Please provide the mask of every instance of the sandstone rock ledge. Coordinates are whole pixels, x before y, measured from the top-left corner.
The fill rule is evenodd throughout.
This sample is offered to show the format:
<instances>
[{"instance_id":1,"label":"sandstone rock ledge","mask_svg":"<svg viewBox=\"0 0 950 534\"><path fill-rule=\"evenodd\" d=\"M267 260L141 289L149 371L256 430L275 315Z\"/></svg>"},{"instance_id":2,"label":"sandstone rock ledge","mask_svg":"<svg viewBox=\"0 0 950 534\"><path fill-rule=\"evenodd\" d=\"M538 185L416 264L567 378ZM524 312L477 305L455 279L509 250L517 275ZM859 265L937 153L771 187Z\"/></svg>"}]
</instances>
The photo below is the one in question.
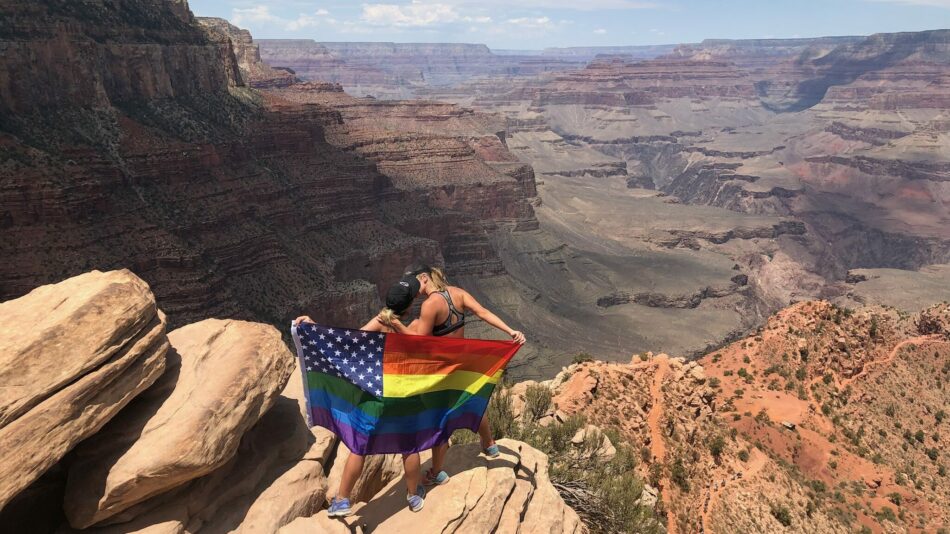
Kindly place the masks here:
<instances>
[{"instance_id":1,"label":"sandstone rock ledge","mask_svg":"<svg viewBox=\"0 0 950 534\"><path fill-rule=\"evenodd\" d=\"M95 433L139 393L147 388L164 372L168 343L165 333L165 319L155 306L154 298L147 284L127 270L104 273L95 271L72 278L59 284L40 287L20 298L0 303L0 451L0 509L56 463L78 443Z\"/></svg>"},{"instance_id":2,"label":"sandstone rock ledge","mask_svg":"<svg viewBox=\"0 0 950 534\"><path fill-rule=\"evenodd\" d=\"M354 501L368 501L348 523L327 518L327 491L336 491L348 451L327 429L307 427L303 386L290 351L274 326L235 320L208 319L165 333L165 320L147 284L129 271L91 272L37 289L22 298L0 303L0 494L0 532L127 534L185 534L306 532L397 531L572 533L584 530L576 513L565 504L547 477L547 456L520 442L501 440L502 457L491 461L480 455L476 444L451 448L446 462L452 483L433 489L421 514L406 510L402 465L398 455L370 456L355 489Z\"/></svg>"},{"instance_id":3,"label":"sandstone rock ledge","mask_svg":"<svg viewBox=\"0 0 950 534\"><path fill-rule=\"evenodd\" d=\"M109 518L137 503L209 473L222 466L236 453L241 438L275 402L294 368L294 362L275 327L269 325L230 320L208 319L176 330L167 335L174 350L169 352L168 370L157 382L95 436L78 447L69 475L64 506L67 516L74 527L85 528Z\"/></svg>"},{"instance_id":4,"label":"sandstone rock ledge","mask_svg":"<svg viewBox=\"0 0 950 534\"><path fill-rule=\"evenodd\" d=\"M452 478L447 484L429 489L424 509L416 514L406 508L404 483L402 478L392 481L371 502L355 507L355 514L344 521L329 518L325 509L313 517L299 518L281 529L279 534L307 534L315 532L339 533L458 532L485 533L491 532L512 533L578 533L586 531L577 514L565 504L548 478L546 455L522 442L504 439L498 442L502 455L492 461L479 454L477 443L453 447L448 452L446 470Z\"/></svg>"}]
</instances>

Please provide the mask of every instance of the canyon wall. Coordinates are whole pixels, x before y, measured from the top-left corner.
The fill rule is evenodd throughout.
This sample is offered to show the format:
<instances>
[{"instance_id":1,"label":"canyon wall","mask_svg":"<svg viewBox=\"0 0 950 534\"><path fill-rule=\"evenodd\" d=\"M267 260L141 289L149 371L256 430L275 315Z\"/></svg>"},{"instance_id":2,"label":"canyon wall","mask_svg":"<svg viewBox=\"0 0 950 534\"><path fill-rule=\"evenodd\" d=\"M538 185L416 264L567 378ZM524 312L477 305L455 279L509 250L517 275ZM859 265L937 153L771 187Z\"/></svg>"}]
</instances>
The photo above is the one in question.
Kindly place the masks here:
<instances>
[{"instance_id":1,"label":"canyon wall","mask_svg":"<svg viewBox=\"0 0 950 534\"><path fill-rule=\"evenodd\" d=\"M646 188L670 196L670 210L681 210L675 202L715 207L739 213L797 219L798 233L776 239L777 249L732 255L774 309L799 296L848 296L853 288L842 284L850 268L916 269L950 261L946 180L950 131L946 123L947 29L924 32L810 39L714 40L679 46L665 57L642 61L603 56L581 69L492 85L475 82L429 95L466 103L477 109L504 113L509 119L512 150L545 176L541 202L567 178L612 176L635 189ZM675 246L694 246L680 239Z\"/></svg>"},{"instance_id":2,"label":"canyon wall","mask_svg":"<svg viewBox=\"0 0 950 534\"><path fill-rule=\"evenodd\" d=\"M7 5L3 18L2 115L3 186L0 190L1 245L5 260L0 270L0 299L14 298L39 285L91 269L131 268L147 281L175 326L210 316L261 320L280 325L303 312L326 322L361 324L380 307L379 295L413 261L423 259L446 264L450 274L497 275L503 271L490 239L492 231L536 225L529 199L535 194L532 170L508 154L503 142L505 122L448 105L412 103L387 105L350 98L333 84L303 84L290 91L286 74L261 64L248 34L218 21L196 22L183 2L104 1L73 8L56 1ZM36 58L50 56L47 69L36 68ZM276 92L262 93L248 87L270 87Z\"/></svg>"},{"instance_id":3,"label":"canyon wall","mask_svg":"<svg viewBox=\"0 0 950 534\"><path fill-rule=\"evenodd\" d=\"M464 44L388 43L320 43L308 40L277 40L259 40L264 61L271 65L293 69L299 76L307 80L340 83L348 93L358 96L371 95L380 98L407 98L430 86L446 86L462 83L474 78L490 76L527 77L550 71L563 70L583 64L581 59L571 57L526 55L498 55L491 52L486 45Z\"/></svg>"}]
</instances>

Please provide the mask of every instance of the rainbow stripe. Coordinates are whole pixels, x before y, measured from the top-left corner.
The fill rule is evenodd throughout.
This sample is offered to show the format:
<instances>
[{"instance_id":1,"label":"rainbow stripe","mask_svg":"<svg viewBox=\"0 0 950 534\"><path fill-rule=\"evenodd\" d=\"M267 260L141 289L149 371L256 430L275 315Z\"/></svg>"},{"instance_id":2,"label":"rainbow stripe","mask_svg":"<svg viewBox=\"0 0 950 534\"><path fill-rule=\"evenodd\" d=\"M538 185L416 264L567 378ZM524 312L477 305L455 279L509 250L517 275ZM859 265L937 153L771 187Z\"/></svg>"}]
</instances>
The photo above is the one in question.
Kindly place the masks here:
<instances>
[{"instance_id":1,"label":"rainbow stripe","mask_svg":"<svg viewBox=\"0 0 950 534\"><path fill-rule=\"evenodd\" d=\"M310 424L328 428L340 437L350 450L358 454L408 453L426 450L446 441L456 429L465 428L475 431L487 408L488 401L506 366L521 346L511 342L373 333L307 324L293 330L305 386Z\"/></svg>"}]
</instances>

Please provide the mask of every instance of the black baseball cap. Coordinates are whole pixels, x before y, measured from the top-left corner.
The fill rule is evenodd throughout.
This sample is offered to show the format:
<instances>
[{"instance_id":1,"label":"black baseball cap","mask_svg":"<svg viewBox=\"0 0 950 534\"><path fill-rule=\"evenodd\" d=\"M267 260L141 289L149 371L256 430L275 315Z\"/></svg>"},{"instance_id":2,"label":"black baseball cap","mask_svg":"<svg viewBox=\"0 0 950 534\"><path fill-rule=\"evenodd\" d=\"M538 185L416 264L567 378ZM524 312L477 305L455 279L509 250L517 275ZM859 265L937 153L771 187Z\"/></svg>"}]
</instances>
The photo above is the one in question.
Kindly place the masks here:
<instances>
[{"instance_id":1,"label":"black baseball cap","mask_svg":"<svg viewBox=\"0 0 950 534\"><path fill-rule=\"evenodd\" d=\"M396 284L392 285L388 291L386 299L386 307L398 314L405 312L411 305L413 301L420 291L421 285L415 274L410 274L406 273Z\"/></svg>"},{"instance_id":2,"label":"black baseball cap","mask_svg":"<svg viewBox=\"0 0 950 534\"><path fill-rule=\"evenodd\" d=\"M412 264L405 269L404 276L416 276L423 273L431 273L432 269L430 265L426 264Z\"/></svg>"}]
</instances>

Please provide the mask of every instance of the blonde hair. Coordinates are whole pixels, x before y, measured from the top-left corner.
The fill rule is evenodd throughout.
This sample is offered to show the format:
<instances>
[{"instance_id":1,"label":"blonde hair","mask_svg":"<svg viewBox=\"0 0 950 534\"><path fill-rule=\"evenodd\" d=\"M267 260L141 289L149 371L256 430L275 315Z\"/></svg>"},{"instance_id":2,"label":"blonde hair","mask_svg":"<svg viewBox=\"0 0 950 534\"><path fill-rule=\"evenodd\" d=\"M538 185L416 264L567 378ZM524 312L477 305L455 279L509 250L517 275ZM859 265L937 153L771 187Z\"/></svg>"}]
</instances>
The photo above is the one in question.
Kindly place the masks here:
<instances>
[{"instance_id":1,"label":"blonde hair","mask_svg":"<svg viewBox=\"0 0 950 534\"><path fill-rule=\"evenodd\" d=\"M437 267L432 267L429 273L428 273L431 281L436 291L444 291L448 286L448 282L443 271Z\"/></svg>"},{"instance_id":2,"label":"blonde hair","mask_svg":"<svg viewBox=\"0 0 950 534\"><path fill-rule=\"evenodd\" d=\"M400 315L393 310L389 308L383 308L379 315L383 322L387 324L390 324L400 319Z\"/></svg>"}]
</instances>

